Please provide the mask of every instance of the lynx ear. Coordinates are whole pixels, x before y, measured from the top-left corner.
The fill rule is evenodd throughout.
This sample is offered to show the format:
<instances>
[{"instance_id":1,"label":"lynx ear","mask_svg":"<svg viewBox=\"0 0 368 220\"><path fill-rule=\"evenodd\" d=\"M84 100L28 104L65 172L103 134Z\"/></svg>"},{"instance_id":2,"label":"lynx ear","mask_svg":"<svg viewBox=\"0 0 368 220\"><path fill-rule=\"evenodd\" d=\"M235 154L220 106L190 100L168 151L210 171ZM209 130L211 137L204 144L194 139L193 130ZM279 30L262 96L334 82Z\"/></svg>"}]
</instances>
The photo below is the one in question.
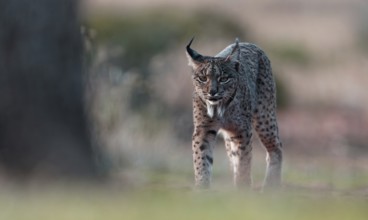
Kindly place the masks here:
<instances>
[{"instance_id":1,"label":"lynx ear","mask_svg":"<svg viewBox=\"0 0 368 220\"><path fill-rule=\"evenodd\" d=\"M237 58L239 55L239 51L240 49L239 44L239 40L240 39L236 38L234 47L233 48L231 53L225 58L225 62L227 62L234 59L234 57L236 57L235 60L239 60Z\"/></svg>"},{"instance_id":2,"label":"lynx ear","mask_svg":"<svg viewBox=\"0 0 368 220\"><path fill-rule=\"evenodd\" d=\"M199 66L202 61L203 63L203 56L199 54L199 53L192 49L190 47L194 39L194 37L193 37L186 47L186 53L188 60L188 65L195 69Z\"/></svg>"}]
</instances>

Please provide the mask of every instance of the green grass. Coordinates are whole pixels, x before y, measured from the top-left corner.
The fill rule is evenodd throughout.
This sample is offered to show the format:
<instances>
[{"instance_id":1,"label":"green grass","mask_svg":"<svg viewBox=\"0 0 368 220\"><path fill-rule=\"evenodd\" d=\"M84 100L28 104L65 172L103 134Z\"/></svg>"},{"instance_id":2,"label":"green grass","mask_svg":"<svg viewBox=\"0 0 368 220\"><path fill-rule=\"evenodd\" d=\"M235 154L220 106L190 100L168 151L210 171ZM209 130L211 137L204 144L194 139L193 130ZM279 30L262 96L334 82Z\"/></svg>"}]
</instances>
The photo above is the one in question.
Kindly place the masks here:
<instances>
[{"instance_id":1,"label":"green grass","mask_svg":"<svg viewBox=\"0 0 368 220\"><path fill-rule=\"evenodd\" d=\"M34 190L30 192L18 191L3 192L0 201L0 219L9 220L15 219L40 220L58 220L69 219L85 220L102 219L106 220L121 219L143 219L147 220L170 219L180 220L195 219L254 219L258 220L267 219L281 220L290 219L319 219L328 220L347 219L362 220L368 218L367 205L367 198L362 197L356 198L337 196L311 196L307 194L303 195L296 193L267 193L224 191L213 191L197 192L190 189L165 189L135 190L131 191L125 190L87 189L79 190L75 188L69 189L49 189L44 191Z\"/></svg>"},{"instance_id":2,"label":"green grass","mask_svg":"<svg viewBox=\"0 0 368 220\"><path fill-rule=\"evenodd\" d=\"M213 189L204 191L192 190L193 176L190 160L180 160L174 157L175 163L168 163L166 167L161 165L148 167L140 169L134 169L134 175L129 175L118 172L115 179L108 183L95 186L81 185L68 185L9 188L3 185L0 189L0 220L138 220L194 220L198 219L203 220L209 219L214 220L242 219L251 220L320 220L368 220L368 176L364 165L358 166L359 162L338 163L334 160L313 158L293 159L287 155L284 165L284 187L276 192L267 192L261 193L257 190L247 191L236 191L232 185L232 176L226 162L221 162L227 159L223 148L215 152L216 158L213 179ZM263 179L265 166L264 161L264 152L255 152L253 173L255 188L260 185Z\"/></svg>"}]
</instances>

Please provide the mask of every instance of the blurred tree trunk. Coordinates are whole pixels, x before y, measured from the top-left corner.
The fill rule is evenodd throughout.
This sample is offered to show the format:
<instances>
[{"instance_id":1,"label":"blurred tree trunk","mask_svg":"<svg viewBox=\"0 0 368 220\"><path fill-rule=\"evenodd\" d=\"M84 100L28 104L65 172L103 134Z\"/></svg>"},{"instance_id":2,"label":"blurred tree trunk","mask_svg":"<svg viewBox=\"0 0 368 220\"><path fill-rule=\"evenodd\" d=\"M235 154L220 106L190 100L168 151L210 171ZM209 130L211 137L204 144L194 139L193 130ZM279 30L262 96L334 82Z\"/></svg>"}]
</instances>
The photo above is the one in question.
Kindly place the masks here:
<instances>
[{"instance_id":1,"label":"blurred tree trunk","mask_svg":"<svg viewBox=\"0 0 368 220\"><path fill-rule=\"evenodd\" d=\"M94 159L95 155L90 139L84 107L83 47L78 20L78 0L35 0L31 1L15 0L0 0L0 143L0 166L11 174L26 178L38 175L72 177L92 177L97 175L97 167Z\"/></svg>"}]
</instances>

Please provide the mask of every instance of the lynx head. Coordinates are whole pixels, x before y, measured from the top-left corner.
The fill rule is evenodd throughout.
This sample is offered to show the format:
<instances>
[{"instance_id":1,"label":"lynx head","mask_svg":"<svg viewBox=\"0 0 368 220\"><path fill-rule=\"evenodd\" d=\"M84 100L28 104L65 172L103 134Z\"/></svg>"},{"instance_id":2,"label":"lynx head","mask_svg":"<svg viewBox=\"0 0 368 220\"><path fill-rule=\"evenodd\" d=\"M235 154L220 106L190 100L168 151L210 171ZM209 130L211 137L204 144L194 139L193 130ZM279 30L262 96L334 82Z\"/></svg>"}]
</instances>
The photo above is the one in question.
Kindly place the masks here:
<instances>
[{"instance_id":1,"label":"lynx head","mask_svg":"<svg viewBox=\"0 0 368 220\"><path fill-rule=\"evenodd\" d=\"M222 117L228 105L233 99L238 85L239 69L239 62L237 58L239 51L239 44L237 40L230 54L226 57L217 57L203 56L194 50L190 48L193 38L187 46L186 49L189 64L192 68L193 72L192 76L195 92L206 104L207 108L207 114L212 118L215 113L220 117Z\"/></svg>"}]
</instances>

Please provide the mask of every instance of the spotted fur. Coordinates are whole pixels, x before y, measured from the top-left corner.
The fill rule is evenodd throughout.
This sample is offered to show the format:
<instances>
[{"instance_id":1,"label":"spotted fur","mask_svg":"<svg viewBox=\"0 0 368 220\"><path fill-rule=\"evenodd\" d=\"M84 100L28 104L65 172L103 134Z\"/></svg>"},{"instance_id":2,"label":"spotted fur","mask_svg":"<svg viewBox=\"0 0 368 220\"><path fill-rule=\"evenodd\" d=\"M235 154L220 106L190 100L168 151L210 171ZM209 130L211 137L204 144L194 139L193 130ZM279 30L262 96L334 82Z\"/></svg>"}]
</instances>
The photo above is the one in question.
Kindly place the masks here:
<instances>
[{"instance_id":1,"label":"spotted fur","mask_svg":"<svg viewBox=\"0 0 368 220\"><path fill-rule=\"evenodd\" d=\"M190 48L193 38L187 47L187 55L189 63L193 70L192 77L194 86L193 103L194 130L192 140L192 144L195 180L195 186L203 188L210 187L213 158L213 148L217 134L222 133L225 141L226 151L232 165L234 177L234 184L239 187L243 185L250 186L252 182L251 175L252 145L253 130L255 130L267 151L267 166L264 187L279 186L281 181L282 147L279 135L276 117L276 90L269 59L261 49L253 44L236 42L226 48L214 57L201 55Z\"/></svg>"}]
</instances>

